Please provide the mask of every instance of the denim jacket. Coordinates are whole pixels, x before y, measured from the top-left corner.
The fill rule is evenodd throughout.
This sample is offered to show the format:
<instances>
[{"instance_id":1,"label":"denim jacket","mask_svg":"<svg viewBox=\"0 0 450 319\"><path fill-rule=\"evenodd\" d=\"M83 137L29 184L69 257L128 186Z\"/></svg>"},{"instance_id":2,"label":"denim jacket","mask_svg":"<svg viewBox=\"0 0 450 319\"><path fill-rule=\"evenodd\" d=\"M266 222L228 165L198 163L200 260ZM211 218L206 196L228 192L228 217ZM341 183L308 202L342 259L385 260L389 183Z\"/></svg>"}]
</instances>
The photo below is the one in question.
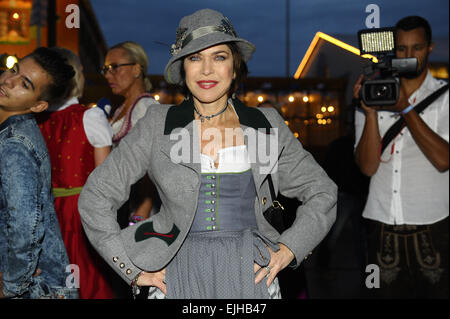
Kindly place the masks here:
<instances>
[{"instance_id":1,"label":"denim jacket","mask_svg":"<svg viewBox=\"0 0 450 319\"><path fill-rule=\"evenodd\" d=\"M76 279L76 272L72 273L53 204L53 196L51 192L51 169L49 157L45 142L32 114L13 115L0 125L0 272L2 273L3 293L6 297L33 298L77 298ZM42 271L40 275L34 276L38 268Z\"/></svg>"}]
</instances>

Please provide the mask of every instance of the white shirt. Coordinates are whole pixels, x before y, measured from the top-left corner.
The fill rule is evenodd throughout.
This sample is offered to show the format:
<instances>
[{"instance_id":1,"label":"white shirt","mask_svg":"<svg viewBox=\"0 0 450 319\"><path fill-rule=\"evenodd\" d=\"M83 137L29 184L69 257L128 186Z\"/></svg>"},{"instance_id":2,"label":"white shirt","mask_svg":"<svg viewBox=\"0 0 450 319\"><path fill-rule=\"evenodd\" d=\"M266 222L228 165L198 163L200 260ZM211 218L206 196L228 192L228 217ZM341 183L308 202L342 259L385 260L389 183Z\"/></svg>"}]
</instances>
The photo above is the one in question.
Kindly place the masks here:
<instances>
[{"instance_id":1,"label":"white shirt","mask_svg":"<svg viewBox=\"0 0 450 319\"><path fill-rule=\"evenodd\" d=\"M94 107L89 109L84 112L83 117L83 124L86 136L90 144L95 148L99 148L113 145L112 144L112 139L113 133L110 124L103 111L99 108ZM74 97L66 101L62 106L55 108L50 108L49 111L61 111L74 104L79 104L78 98Z\"/></svg>"},{"instance_id":2,"label":"white shirt","mask_svg":"<svg viewBox=\"0 0 450 319\"><path fill-rule=\"evenodd\" d=\"M362 217L393 225L404 224L412 224L417 225L434 223L449 216L449 179L448 170L442 174L434 167L417 145L406 126L397 137L386 148L382 155L380 164L377 171L371 178L368 198ZM449 94L448 90L424 110L420 115L427 125L436 133L448 142L449 138ZM429 71L421 86L409 97L409 103L414 106L446 83L445 82L434 79ZM381 138L398 118L393 112L383 111L378 111L378 122ZM365 116L362 110L356 110L355 115L355 149L358 144L364 128Z\"/></svg>"}]
</instances>

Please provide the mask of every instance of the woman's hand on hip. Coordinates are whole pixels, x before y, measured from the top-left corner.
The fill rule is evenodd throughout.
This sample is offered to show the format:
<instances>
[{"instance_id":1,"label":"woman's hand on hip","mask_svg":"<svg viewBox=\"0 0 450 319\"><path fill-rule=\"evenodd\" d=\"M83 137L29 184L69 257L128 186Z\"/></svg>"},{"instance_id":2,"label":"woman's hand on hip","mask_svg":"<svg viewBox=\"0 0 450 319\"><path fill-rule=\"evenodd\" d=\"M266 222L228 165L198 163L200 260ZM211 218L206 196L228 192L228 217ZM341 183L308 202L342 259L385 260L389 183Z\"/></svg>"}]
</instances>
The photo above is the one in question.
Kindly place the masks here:
<instances>
[{"instance_id":1,"label":"woman's hand on hip","mask_svg":"<svg viewBox=\"0 0 450 319\"><path fill-rule=\"evenodd\" d=\"M153 286L158 288L166 295L167 295L167 291L165 281L165 276L166 270L165 268L161 270L156 272L142 272L137 281L137 285L140 286Z\"/></svg>"},{"instance_id":2,"label":"woman's hand on hip","mask_svg":"<svg viewBox=\"0 0 450 319\"><path fill-rule=\"evenodd\" d=\"M266 248L269 250L271 258L268 267L262 267L255 263L254 265L255 279L255 284L257 284L267 276L267 288L271 285L277 275L280 271L288 266L295 257L291 250L285 245L280 243L280 248L276 253L268 247Z\"/></svg>"}]
</instances>

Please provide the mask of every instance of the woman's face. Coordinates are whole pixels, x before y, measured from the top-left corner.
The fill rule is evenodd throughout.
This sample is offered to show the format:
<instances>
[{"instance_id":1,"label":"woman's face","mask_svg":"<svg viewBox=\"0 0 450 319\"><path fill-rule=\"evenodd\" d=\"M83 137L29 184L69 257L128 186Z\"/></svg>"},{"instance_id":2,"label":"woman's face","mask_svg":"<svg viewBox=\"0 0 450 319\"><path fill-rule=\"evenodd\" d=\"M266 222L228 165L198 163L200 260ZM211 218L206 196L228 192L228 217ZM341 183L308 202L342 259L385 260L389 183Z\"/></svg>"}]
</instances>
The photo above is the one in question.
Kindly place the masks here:
<instances>
[{"instance_id":1,"label":"woman's face","mask_svg":"<svg viewBox=\"0 0 450 319\"><path fill-rule=\"evenodd\" d=\"M118 66L124 64L128 64L133 63L124 49L119 48L115 48L108 52L105 58L105 66L111 66L110 70L107 71L104 75L108 82L114 94L123 96L137 80L136 76L139 76L140 70L138 64Z\"/></svg>"},{"instance_id":2,"label":"woman's face","mask_svg":"<svg viewBox=\"0 0 450 319\"><path fill-rule=\"evenodd\" d=\"M185 81L188 88L195 99L202 103L213 103L217 101L228 99L228 94L232 81L235 77L233 66L233 55L227 44L222 44L211 47L190 55L184 59Z\"/></svg>"}]
</instances>

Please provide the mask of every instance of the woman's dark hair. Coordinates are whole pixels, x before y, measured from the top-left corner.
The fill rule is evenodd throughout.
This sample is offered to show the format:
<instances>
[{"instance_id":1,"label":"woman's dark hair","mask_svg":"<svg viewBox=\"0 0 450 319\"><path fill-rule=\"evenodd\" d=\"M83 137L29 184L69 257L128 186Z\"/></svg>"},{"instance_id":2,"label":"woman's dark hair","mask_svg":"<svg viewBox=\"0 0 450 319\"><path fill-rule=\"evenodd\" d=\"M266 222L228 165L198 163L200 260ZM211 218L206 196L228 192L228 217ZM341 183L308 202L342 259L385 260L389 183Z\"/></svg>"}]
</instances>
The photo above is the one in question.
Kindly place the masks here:
<instances>
[{"instance_id":1,"label":"woman's dark hair","mask_svg":"<svg viewBox=\"0 0 450 319\"><path fill-rule=\"evenodd\" d=\"M230 87L229 94L230 96L237 91L240 85L244 82L247 77L248 73L248 68L246 63L243 58L238 46L237 46L235 42L228 42L230 43L225 43L230 49L232 53L233 59L233 70L236 74L235 78L232 82ZM185 96L189 96L190 92L186 85L185 76L184 63L181 63L181 74L183 81L182 88L182 92Z\"/></svg>"},{"instance_id":2,"label":"woman's dark hair","mask_svg":"<svg viewBox=\"0 0 450 319\"><path fill-rule=\"evenodd\" d=\"M40 100L47 101L51 105L58 105L63 103L66 99L72 88L71 81L75 74L73 68L61 54L55 50L43 47L40 47L24 58L32 58L35 62L41 66L43 70L49 74L51 78L51 82L43 89L39 98Z\"/></svg>"},{"instance_id":3,"label":"woman's dark hair","mask_svg":"<svg viewBox=\"0 0 450 319\"><path fill-rule=\"evenodd\" d=\"M248 68L246 63L243 58L238 46L235 42L229 42L231 43L227 43L232 53L233 57L234 71L236 75L235 79L233 80L231 85L229 94L231 95L236 92L241 84L246 80L248 73Z\"/></svg>"},{"instance_id":4,"label":"woman's dark hair","mask_svg":"<svg viewBox=\"0 0 450 319\"><path fill-rule=\"evenodd\" d=\"M432 31L430 26L427 20L419 16L410 16L403 18L397 22L396 27L397 30L410 31L417 28L423 28L423 29L425 33L425 37L428 45L430 45L432 41Z\"/></svg>"}]
</instances>

